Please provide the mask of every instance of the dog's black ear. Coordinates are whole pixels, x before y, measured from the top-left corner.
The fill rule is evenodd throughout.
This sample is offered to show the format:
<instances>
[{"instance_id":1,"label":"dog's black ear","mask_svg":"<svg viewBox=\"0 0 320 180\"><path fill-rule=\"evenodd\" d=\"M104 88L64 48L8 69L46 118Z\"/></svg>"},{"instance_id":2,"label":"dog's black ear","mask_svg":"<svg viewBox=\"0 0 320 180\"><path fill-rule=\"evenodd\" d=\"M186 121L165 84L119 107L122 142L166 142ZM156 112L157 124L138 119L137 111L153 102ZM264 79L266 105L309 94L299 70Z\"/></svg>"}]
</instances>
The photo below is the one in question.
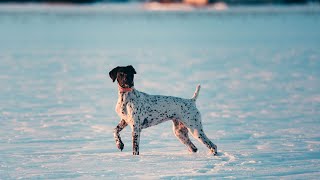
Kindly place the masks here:
<instances>
[{"instance_id":1,"label":"dog's black ear","mask_svg":"<svg viewBox=\"0 0 320 180\"><path fill-rule=\"evenodd\" d=\"M127 66L128 72L134 74L136 74L136 72L132 65L128 65L130 66Z\"/></svg>"},{"instance_id":2,"label":"dog's black ear","mask_svg":"<svg viewBox=\"0 0 320 180\"><path fill-rule=\"evenodd\" d=\"M113 82L114 82L117 77L117 74L120 67L119 66L113 69L109 72L109 75Z\"/></svg>"}]
</instances>

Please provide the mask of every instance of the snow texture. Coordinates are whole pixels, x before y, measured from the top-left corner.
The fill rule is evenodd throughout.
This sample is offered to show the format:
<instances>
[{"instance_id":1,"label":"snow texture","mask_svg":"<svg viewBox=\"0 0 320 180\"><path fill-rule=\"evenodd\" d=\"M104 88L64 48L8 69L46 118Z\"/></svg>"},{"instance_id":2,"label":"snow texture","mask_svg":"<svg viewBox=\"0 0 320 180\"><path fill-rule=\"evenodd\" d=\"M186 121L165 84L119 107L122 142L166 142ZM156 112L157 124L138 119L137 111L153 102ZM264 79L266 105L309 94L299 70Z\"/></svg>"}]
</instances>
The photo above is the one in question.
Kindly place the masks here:
<instances>
[{"instance_id":1,"label":"snow texture","mask_svg":"<svg viewBox=\"0 0 320 180\"><path fill-rule=\"evenodd\" d=\"M319 179L320 153L320 6L262 7L231 7L226 11L218 12L207 9L190 11L164 12L148 11L137 5L51 6L50 5L0 5L0 179L79 179L134 178L177 179L252 178ZM203 85L197 102L206 134L218 146L219 156L209 155L206 147L192 138L200 152L192 154L175 137L172 131L172 123L168 122L143 130L141 137L140 156L132 156L130 127L120 133L125 146L123 153L117 149L113 137L113 129L120 120L114 110L117 99L117 88L107 74L115 66L132 64L136 68L135 87L139 90L147 93L191 98L197 84Z\"/></svg>"}]
</instances>

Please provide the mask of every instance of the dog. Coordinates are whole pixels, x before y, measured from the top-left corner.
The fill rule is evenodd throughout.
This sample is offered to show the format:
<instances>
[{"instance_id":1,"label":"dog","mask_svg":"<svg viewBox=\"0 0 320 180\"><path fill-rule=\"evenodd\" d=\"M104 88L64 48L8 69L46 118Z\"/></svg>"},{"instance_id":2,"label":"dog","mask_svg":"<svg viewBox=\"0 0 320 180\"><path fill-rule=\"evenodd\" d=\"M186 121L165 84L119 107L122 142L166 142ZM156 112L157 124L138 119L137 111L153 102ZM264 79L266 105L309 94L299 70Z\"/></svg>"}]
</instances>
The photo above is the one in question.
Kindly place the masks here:
<instances>
[{"instance_id":1,"label":"dog","mask_svg":"<svg viewBox=\"0 0 320 180\"><path fill-rule=\"evenodd\" d=\"M185 99L171 96L151 95L139 91L134 88L134 76L136 73L135 69L130 65L128 66L119 66L113 69L108 73L113 82L117 79L118 87L118 100L115 109L121 120L120 121L114 130L114 136L117 148L123 151L124 145L120 136L120 131L128 125L131 127L132 131L133 155L139 155L139 148L140 136L142 129L148 128L169 120L173 120L173 130L176 137L187 147L190 152L197 152L197 147L189 140L188 131L196 139L208 147L212 154L217 155L217 146L208 139L203 130L202 126L200 113L196 106L196 102L200 89L200 85L197 86L194 96L190 99Z\"/></svg>"}]
</instances>

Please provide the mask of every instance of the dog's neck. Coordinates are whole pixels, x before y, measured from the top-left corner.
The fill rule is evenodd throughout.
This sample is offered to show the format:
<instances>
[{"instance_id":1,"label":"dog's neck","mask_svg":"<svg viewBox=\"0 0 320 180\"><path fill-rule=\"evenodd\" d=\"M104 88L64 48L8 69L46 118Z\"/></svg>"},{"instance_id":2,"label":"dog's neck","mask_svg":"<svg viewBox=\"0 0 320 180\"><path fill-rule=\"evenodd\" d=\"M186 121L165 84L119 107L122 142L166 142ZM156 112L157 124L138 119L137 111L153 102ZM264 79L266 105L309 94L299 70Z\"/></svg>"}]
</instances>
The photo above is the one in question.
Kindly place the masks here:
<instances>
[{"instance_id":1,"label":"dog's neck","mask_svg":"<svg viewBox=\"0 0 320 180\"><path fill-rule=\"evenodd\" d=\"M123 93L130 92L134 90L134 87L128 88L124 88L120 86L118 86L118 89L119 93Z\"/></svg>"}]
</instances>

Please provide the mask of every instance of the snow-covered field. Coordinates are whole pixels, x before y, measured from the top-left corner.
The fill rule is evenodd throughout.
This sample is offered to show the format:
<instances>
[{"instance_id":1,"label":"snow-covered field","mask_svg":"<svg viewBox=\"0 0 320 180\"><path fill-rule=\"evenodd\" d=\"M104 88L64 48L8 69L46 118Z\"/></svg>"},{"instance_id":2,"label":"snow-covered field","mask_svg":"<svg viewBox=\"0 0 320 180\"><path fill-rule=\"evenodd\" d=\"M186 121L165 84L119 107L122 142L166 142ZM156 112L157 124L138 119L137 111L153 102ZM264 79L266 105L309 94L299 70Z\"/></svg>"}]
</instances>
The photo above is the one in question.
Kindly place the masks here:
<instances>
[{"instance_id":1,"label":"snow-covered field","mask_svg":"<svg viewBox=\"0 0 320 180\"><path fill-rule=\"evenodd\" d=\"M152 12L143 10L137 5L52 6L42 5L0 5L0 179L95 179L132 178L147 179L151 178L172 179L254 178L319 179L320 172L320 6L292 7L236 7L220 12L205 10L170 12ZM198 153L192 154L174 137L171 121L142 131L140 156L131 156L131 132L129 127L121 132L125 147L124 152L119 152L116 148L113 137L113 129L119 121L114 109L117 98L117 88L107 74L115 66L132 64L138 73L135 78L135 87L139 90L152 94L172 95L187 98L192 96L197 84L203 85L197 104L202 114L205 133L218 145L219 156L211 156L205 146L192 139L199 149Z\"/></svg>"}]
</instances>

